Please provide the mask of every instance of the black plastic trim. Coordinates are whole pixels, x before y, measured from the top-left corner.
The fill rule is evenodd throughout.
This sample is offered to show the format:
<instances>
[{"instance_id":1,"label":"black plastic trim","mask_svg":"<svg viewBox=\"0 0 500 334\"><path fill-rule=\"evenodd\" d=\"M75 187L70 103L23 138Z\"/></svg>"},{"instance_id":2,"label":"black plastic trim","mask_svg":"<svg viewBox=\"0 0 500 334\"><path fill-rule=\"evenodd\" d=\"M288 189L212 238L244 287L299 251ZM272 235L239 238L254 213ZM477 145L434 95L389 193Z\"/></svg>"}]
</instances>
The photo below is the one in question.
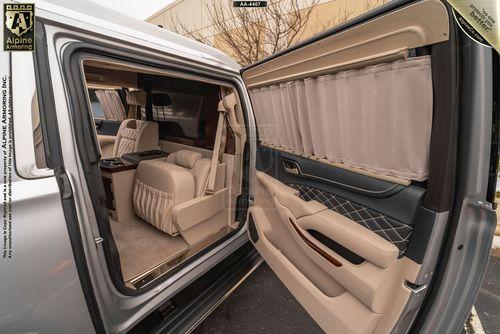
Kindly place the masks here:
<instances>
[{"instance_id":1,"label":"black plastic trim","mask_svg":"<svg viewBox=\"0 0 500 334\"><path fill-rule=\"evenodd\" d=\"M417 223L414 225L414 229L411 237L409 241L405 256L411 259L417 263L422 264L428 247L433 230L436 216L436 212L430 210L425 208L421 207L418 214L416 218Z\"/></svg>"},{"instance_id":2,"label":"black plastic trim","mask_svg":"<svg viewBox=\"0 0 500 334\"><path fill-rule=\"evenodd\" d=\"M46 164L48 168L62 167L64 164L59 139L60 137L57 125L57 117L55 111L55 104L52 83L50 78L50 74L47 50L47 45L45 28L44 24L37 20L35 27L35 36L37 48L33 54L38 101L41 120L42 136L45 154Z\"/></svg>"},{"instance_id":3,"label":"black plastic trim","mask_svg":"<svg viewBox=\"0 0 500 334\"><path fill-rule=\"evenodd\" d=\"M288 157L283 157L283 153L281 159L284 165L286 173L296 177L319 182L323 182L331 185L362 194L375 197L387 197L404 189L404 187L400 185L391 183L373 178L366 177L367 180L371 179L362 186L351 185L353 183L357 183L357 179L362 178L364 175L357 175L354 173L344 169L324 164L316 164L314 170L308 171L304 171L303 169L295 159ZM297 173L291 173L287 171L285 166L290 164L296 167ZM306 169L312 166L311 165L302 163ZM380 187L379 189L375 189L380 183L385 187Z\"/></svg>"},{"instance_id":4,"label":"black plastic trim","mask_svg":"<svg viewBox=\"0 0 500 334\"><path fill-rule=\"evenodd\" d=\"M311 159L262 145L258 145L257 169L266 172L277 172L281 178L288 176L294 178L324 183L345 190L367 196L379 198L383 198L392 196L404 190L405 186L367 176ZM284 164L291 164L297 167L298 174L288 173L284 167Z\"/></svg>"},{"instance_id":5,"label":"black plastic trim","mask_svg":"<svg viewBox=\"0 0 500 334\"><path fill-rule=\"evenodd\" d=\"M431 58L433 93L433 121L430 140L429 163L429 174L427 182L427 191L423 203L426 208L438 212L449 211L453 201L456 180L458 132L459 122L459 73L459 58L456 51L456 27L450 23L449 40L431 45ZM448 14L451 22L453 16Z\"/></svg>"},{"instance_id":6,"label":"black plastic trim","mask_svg":"<svg viewBox=\"0 0 500 334\"><path fill-rule=\"evenodd\" d=\"M251 241L254 243L257 243L259 239L259 235L255 225L254 219L252 214L250 214L248 218L248 229Z\"/></svg>"},{"instance_id":7,"label":"black plastic trim","mask_svg":"<svg viewBox=\"0 0 500 334\"><path fill-rule=\"evenodd\" d=\"M487 194L486 199L492 204L494 211L497 205L495 201L497 180L498 176L500 140L500 98L500 82L500 55L493 51L493 92L498 92L493 94L493 110L492 139L491 148L490 165Z\"/></svg>"}]
</instances>

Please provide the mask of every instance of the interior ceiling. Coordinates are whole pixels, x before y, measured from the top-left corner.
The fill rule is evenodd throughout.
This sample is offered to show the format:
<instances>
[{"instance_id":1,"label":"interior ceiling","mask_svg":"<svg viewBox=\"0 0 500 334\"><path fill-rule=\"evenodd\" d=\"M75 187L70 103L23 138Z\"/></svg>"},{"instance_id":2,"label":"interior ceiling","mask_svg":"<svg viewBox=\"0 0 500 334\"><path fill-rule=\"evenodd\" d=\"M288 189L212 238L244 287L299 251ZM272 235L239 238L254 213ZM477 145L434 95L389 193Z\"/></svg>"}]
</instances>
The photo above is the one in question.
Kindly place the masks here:
<instances>
[{"instance_id":1,"label":"interior ceiling","mask_svg":"<svg viewBox=\"0 0 500 334\"><path fill-rule=\"evenodd\" d=\"M97 67L92 65L84 64L84 69L87 86L88 85L106 86L113 87L120 87L137 88L137 73L129 71L103 67Z\"/></svg>"},{"instance_id":2,"label":"interior ceiling","mask_svg":"<svg viewBox=\"0 0 500 334\"><path fill-rule=\"evenodd\" d=\"M407 6L341 32L325 37L319 41L305 45L297 49L249 68L243 72L243 78L248 88L254 88L287 81L373 65L385 62L390 62L408 57L408 50L444 41L449 39L449 23L447 11L442 2L438 0L424 0Z\"/></svg>"}]
</instances>

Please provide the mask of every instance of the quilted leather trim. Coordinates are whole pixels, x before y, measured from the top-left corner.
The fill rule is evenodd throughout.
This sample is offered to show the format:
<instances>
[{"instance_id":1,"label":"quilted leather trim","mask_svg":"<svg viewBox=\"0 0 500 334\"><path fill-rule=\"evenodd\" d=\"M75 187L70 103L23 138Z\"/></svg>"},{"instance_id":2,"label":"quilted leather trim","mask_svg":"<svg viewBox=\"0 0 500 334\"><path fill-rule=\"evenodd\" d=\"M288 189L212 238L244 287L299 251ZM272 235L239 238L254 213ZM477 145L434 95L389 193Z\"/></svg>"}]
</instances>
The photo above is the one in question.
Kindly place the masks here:
<instances>
[{"instance_id":1,"label":"quilted leather trim","mask_svg":"<svg viewBox=\"0 0 500 334\"><path fill-rule=\"evenodd\" d=\"M303 200L308 201L316 200L332 210L342 215L367 228L395 245L399 250L398 258L403 257L407 249L410 238L413 231L413 226L409 225L400 222L390 217L379 212L326 191L313 187L305 185L293 183L289 183L288 186L299 191L299 195Z\"/></svg>"}]
</instances>

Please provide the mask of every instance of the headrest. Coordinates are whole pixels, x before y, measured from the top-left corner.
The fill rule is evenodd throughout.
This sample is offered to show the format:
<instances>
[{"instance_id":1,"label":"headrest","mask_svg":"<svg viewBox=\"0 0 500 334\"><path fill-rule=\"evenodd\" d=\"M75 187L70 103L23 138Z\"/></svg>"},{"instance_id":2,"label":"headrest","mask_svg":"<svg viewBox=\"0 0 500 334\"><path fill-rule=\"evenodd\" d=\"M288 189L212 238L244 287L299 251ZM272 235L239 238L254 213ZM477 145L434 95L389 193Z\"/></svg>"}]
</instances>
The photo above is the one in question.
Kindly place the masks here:
<instances>
[{"instance_id":1,"label":"headrest","mask_svg":"<svg viewBox=\"0 0 500 334\"><path fill-rule=\"evenodd\" d=\"M202 158L202 154L198 152L195 152L187 150L180 150L175 153L176 164L183 167L192 169L197 161Z\"/></svg>"},{"instance_id":2,"label":"headrest","mask_svg":"<svg viewBox=\"0 0 500 334\"><path fill-rule=\"evenodd\" d=\"M132 105L145 106L147 98L146 97L146 92L141 90L137 90L139 91L129 91L126 98L127 104Z\"/></svg>"},{"instance_id":3,"label":"headrest","mask_svg":"<svg viewBox=\"0 0 500 334\"><path fill-rule=\"evenodd\" d=\"M152 93L152 104L155 106L167 106L171 104L171 99L169 95L170 94L162 93Z\"/></svg>"}]
</instances>

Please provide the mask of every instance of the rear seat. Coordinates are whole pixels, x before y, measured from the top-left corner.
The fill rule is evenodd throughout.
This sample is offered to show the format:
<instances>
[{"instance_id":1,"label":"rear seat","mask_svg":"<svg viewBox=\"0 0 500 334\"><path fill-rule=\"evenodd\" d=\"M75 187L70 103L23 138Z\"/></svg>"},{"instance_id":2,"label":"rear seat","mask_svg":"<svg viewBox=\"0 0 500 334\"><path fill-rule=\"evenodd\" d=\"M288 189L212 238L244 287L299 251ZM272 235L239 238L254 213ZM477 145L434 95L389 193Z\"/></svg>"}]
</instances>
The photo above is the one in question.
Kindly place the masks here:
<instances>
[{"instance_id":1,"label":"rear seat","mask_svg":"<svg viewBox=\"0 0 500 334\"><path fill-rule=\"evenodd\" d=\"M125 154L135 152L151 150L160 148L159 143L158 123L154 122L145 121L133 119L127 119L122 122L120 126L115 140L113 152L113 157L120 157Z\"/></svg>"},{"instance_id":2,"label":"rear seat","mask_svg":"<svg viewBox=\"0 0 500 334\"><path fill-rule=\"evenodd\" d=\"M142 161L137 169L133 194L133 203L136 214L142 219L164 232L174 236L179 233L178 227L173 223L172 212L176 206L204 195L211 163L210 159L203 158L201 153L185 150L181 150L171 154L166 158ZM218 189L222 188L224 182L219 180Z\"/></svg>"},{"instance_id":3,"label":"rear seat","mask_svg":"<svg viewBox=\"0 0 500 334\"><path fill-rule=\"evenodd\" d=\"M132 91L127 94L127 102L130 107L128 119L122 121L115 139L113 154L114 157L120 157L124 154L143 151L151 150L160 148L159 143L159 130L158 123L150 121L140 120L136 119L139 114L137 111L141 106L145 106L146 102L146 93L143 91Z\"/></svg>"}]
</instances>

